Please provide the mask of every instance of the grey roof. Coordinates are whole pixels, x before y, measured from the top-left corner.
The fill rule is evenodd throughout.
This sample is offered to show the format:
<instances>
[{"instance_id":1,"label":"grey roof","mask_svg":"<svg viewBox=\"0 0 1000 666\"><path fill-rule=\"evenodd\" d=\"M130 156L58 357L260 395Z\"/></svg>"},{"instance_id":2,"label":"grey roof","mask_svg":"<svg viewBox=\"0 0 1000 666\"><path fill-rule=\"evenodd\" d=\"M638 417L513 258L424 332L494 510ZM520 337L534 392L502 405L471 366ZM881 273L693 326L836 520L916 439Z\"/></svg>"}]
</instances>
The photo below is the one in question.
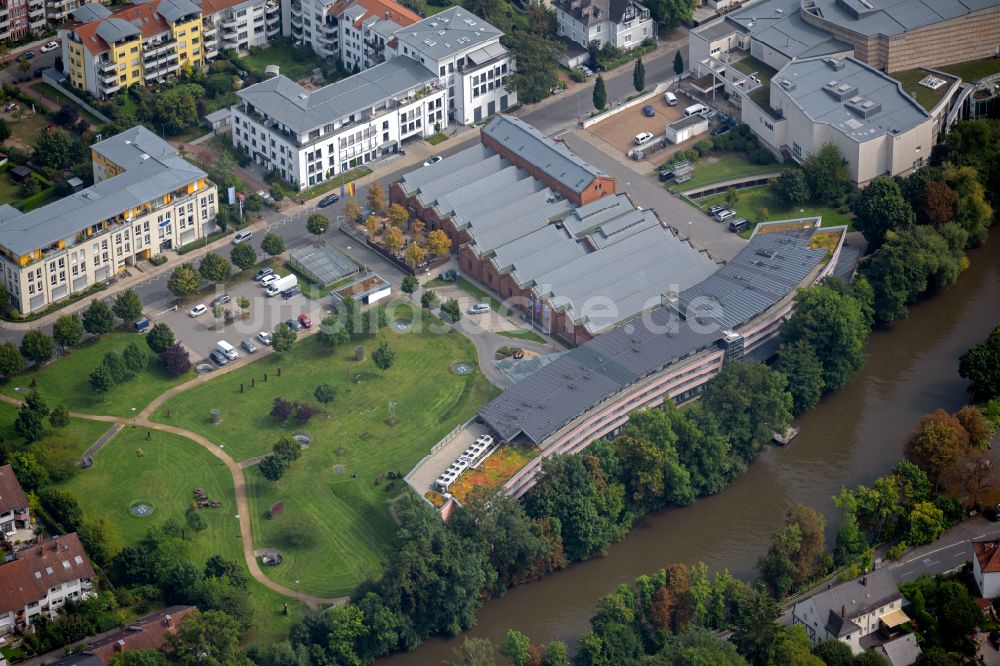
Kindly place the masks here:
<instances>
[{"instance_id":1,"label":"grey roof","mask_svg":"<svg viewBox=\"0 0 1000 666\"><path fill-rule=\"evenodd\" d=\"M839 53L852 50L851 46L837 39L829 33L805 22L800 13L800 0L766 0L762 2L751 4L726 16L725 21L741 27L743 31L751 34L753 39L766 45L790 58Z\"/></svg>"},{"instance_id":2,"label":"grey roof","mask_svg":"<svg viewBox=\"0 0 1000 666\"><path fill-rule=\"evenodd\" d=\"M632 320L605 333L576 348L512 387L484 407L478 415L507 442L521 434L540 446L561 428L601 402L642 378L660 371L686 357L715 344L722 339L721 329L712 332L702 324L693 329L687 320L678 320L675 312L669 307L656 307L643 316ZM810 265L794 272L806 277L826 254L813 251L802 253L812 235L800 232L773 232L756 235L732 262L751 261L757 251L779 243L786 252L780 264L805 262ZM768 298L753 298L752 303L757 315L772 306L786 294L768 290L761 293ZM790 273L776 265L761 271ZM726 269L722 268L705 281L710 282ZM765 274L753 275L753 280L765 280Z\"/></svg>"},{"instance_id":3,"label":"grey roof","mask_svg":"<svg viewBox=\"0 0 1000 666\"><path fill-rule=\"evenodd\" d=\"M201 13L201 8L189 0L161 0L156 11L167 21L174 22L186 16Z\"/></svg>"},{"instance_id":4,"label":"grey roof","mask_svg":"<svg viewBox=\"0 0 1000 666\"><path fill-rule=\"evenodd\" d=\"M614 23L622 23L625 12L629 5L636 5L640 8L645 8L641 4L627 0L554 0L554 4L559 8L568 13L578 20L589 26L594 26L609 20Z\"/></svg>"},{"instance_id":5,"label":"grey roof","mask_svg":"<svg viewBox=\"0 0 1000 666\"><path fill-rule=\"evenodd\" d=\"M857 625L850 621L902 597L889 569L882 568L818 593L803 601L799 601L796 605L811 601L814 605L819 618L827 618L827 630L840 637L857 630Z\"/></svg>"},{"instance_id":6,"label":"grey roof","mask_svg":"<svg viewBox=\"0 0 1000 666\"><path fill-rule=\"evenodd\" d=\"M546 188L497 208L489 213L478 217L469 227L472 232L471 247L481 256L526 236L544 226L548 226L552 220L564 217L573 206L564 198L556 198L553 192ZM503 258L494 261L500 267Z\"/></svg>"},{"instance_id":7,"label":"grey roof","mask_svg":"<svg viewBox=\"0 0 1000 666\"><path fill-rule=\"evenodd\" d=\"M177 155L177 149L144 126L138 125L131 129L120 133L91 146L92 150L123 169L128 170L138 166L147 160L147 156L159 159Z\"/></svg>"},{"instance_id":8,"label":"grey roof","mask_svg":"<svg viewBox=\"0 0 1000 666\"><path fill-rule=\"evenodd\" d=\"M911 129L932 118L904 89L898 81L854 58L837 59L816 57L789 62L772 79L772 87L777 87L814 122L830 125L848 138L860 143L886 134L894 135Z\"/></svg>"},{"instance_id":9,"label":"grey roof","mask_svg":"<svg viewBox=\"0 0 1000 666\"><path fill-rule=\"evenodd\" d=\"M508 53L507 49L497 42L488 44L469 53L465 57L474 65L482 65L506 56Z\"/></svg>"},{"instance_id":10,"label":"grey roof","mask_svg":"<svg viewBox=\"0 0 1000 666\"><path fill-rule=\"evenodd\" d=\"M811 0L810 12L833 24L865 36L879 35L894 36L924 27L965 16L971 13L1000 5L1000 0Z\"/></svg>"},{"instance_id":11,"label":"grey roof","mask_svg":"<svg viewBox=\"0 0 1000 666\"><path fill-rule=\"evenodd\" d=\"M204 119L210 123L228 120L232 114L232 110L229 108L223 108L205 115Z\"/></svg>"},{"instance_id":12,"label":"grey roof","mask_svg":"<svg viewBox=\"0 0 1000 666\"><path fill-rule=\"evenodd\" d=\"M698 114L694 114L692 115L667 124L668 126L676 131L678 131L704 123L707 125L708 121L705 117Z\"/></svg>"},{"instance_id":13,"label":"grey roof","mask_svg":"<svg viewBox=\"0 0 1000 666\"><path fill-rule=\"evenodd\" d=\"M350 275L357 273L359 269L355 263L333 246L325 242L321 241L290 252L290 261L300 266L321 282L323 286L328 286Z\"/></svg>"},{"instance_id":14,"label":"grey roof","mask_svg":"<svg viewBox=\"0 0 1000 666\"><path fill-rule=\"evenodd\" d=\"M25 255L37 249L45 249L60 240L73 238L78 232L116 216L121 213L181 188L197 180L206 178L206 173L176 155L164 156L151 156L127 166L125 172L40 208L23 214L8 206L0 208L0 244L16 255ZM134 134L134 129L121 134Z\"/></svg>"},{"instance_id":15,"label":"grey roof","mask_svg":"<svg viewBox=\"0 0 1000 666\"><path fill-rule=\"evenodd\" d=\"M415 194L423 186L436 180L460 173L466 168L478 164L489 157L498 153L480 143L476 143L475 145L447 157L436 163L413 170L404 175L400 181L400 185L408 196Z\"/></svg>"},{"instance_id":16,"label":"grey roof","mask_svg":"<svg viewBox=\"0 0 1000 666\"><path fill-rule=\"evenodd\" d=\"M129 38L141 35L140 29L128 21L118 18L109 18L102 21L96 30L96 34L103 39L109 44L113 44Z\"/></svg>"},{"instance_id":17,"label":"grey roof","mask_svg":"<svg viewBox=\"0 0 1000 666\"><path fill-rule=\"evenodd\" d=\"M904 634L904 635L883 644L881 649L889 660L891 666L912 666L923 653L916 640L915 634Z\"/></svg>"},{"instance_id":18,"label":"grey roof","mask_svg":"<svg viewBox=\"0 0 1000 666\"><path fill-rule=\"evenodd\" d=\"M409 58L396 58L311 92L282 74L237 92L243 100L296 133L303 134L351 114L374 106L381 101L396 97L422 85L432 83L437 77L421 64Z\"/></svg>"},{"instance_id":19,"label":"grey roof","mask_svg":"<svg viewBox=\"0 0 1000 666\"><path fill-rule=\"evenodd\" d=\"M467 220L488 209L495 201L529 194L535 192L543 185L531 177L527 171L504 161L507 166L487 176L468 183L457 183L455 189L437 197L435 207L440 217L460 217Z\"/></svg>"},{"instance_id":20,"label":"grey roof","mask_svg":"<svg viewBox=\"0 0 1000 666\"><path fill-rule=\"evenodd\" d=\"M551 139L532 126L515 117L500 114L482 128L483 134L491 137L509 150L543 171L573 191L578 193L583 191L596 177L608 175L571 152L565 145Z\"/></svg>"},{"instance_id":21,"label":"grey roof","mask_svg":"<svg viewBox=\"0 0 1000 666\"><path fill-rule=\"evenodd\" d=\"M504 34L498 29L476 15L458 6L454 6L395 32L395 37L400 41L419 51L433 60L439 60L468 51L478 45L495 40Z\"/></svg>"},{"instance_id":22,"label":"grey roof","mask_svg":"<svg viewBox=\"0 0 1000 666\"><path fill-rule=\"evenodd\" d=\"M80 5L77 9L73 10L72 15L74 19L82 23L86 23L110 16L112 13L110 9L102 4L92 3Z\"/></svg>"},{"instance_id":23,"label":"grey roof","mask_svg":"<svg viewBox=\"0 0 1000 666\"><path fill-rule=\"evenodd\" d=\"M826 248L808 248L808 241L814 233L813 228L799 230L756 234L748 245L721 269L706 280L680 293L680 308L689 316L708 318L718 321L723 328L730 329L739 327L786 296L809 275L826 255Z\"/></svg>"},{"instance_id":24,"label":"grey roof","mask_svg":"<svg viewBox=\"0 0 1000 666\"><path fill-rule=\"evenodd\" d=\"M725 18L708 23L691 31L709 42L723 38L736 33L745 34L749 31L738 23L726 20Z\"/></svg>"}]
</instances>

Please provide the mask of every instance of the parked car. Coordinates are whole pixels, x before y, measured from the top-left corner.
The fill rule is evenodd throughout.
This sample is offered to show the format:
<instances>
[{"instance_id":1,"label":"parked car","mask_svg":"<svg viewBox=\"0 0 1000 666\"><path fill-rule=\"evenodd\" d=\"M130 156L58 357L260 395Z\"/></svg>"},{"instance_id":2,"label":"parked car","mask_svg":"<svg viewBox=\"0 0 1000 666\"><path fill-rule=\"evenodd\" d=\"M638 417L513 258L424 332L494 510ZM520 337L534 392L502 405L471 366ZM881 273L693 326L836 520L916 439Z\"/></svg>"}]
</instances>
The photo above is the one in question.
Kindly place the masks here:
<instances>
[{"instance_id":1,"label":"parked car","mask_svg":"<svg viewBox=\"0 0 1000 666\"><path fill-rule=\"evenodd\" d=\"M587 77L593 76L594 71L589 67L585 65L581 65L576 68Z\"/></svg>"},{"instance_id":2,"label":"parked car","mask_svg":"<svg viewBox=\"0 0 1000 666\"><path fill-rule=\"evenodd\" d=\"M491 306L487 303L477 303L468 308L468 313L473 315L485 313L491 311Z\"/></svg>"},{"instance_id":3,"label":"parked car","mask_svg":"<svg viewBox=\"0 0 1000 666\"><path fill-rule=\"evenodd\" d=\"M143 317L136 321L133 325L133 331L137 333L141 333L146 331L150 326L150 322L148 318Z\"/></svg>"},{"instance_id":4,"label":"parked car","mask_svg":"<svg viewBox=\"0 0 1000 666\"><path fill-rule=\"evenodd\" d=\"M220 295L213 299L210 303L210 307L214 307L218 306L223 305L231 301L231 296L227 293L223 293L225 294Z\"/></svg>"},{"instance_id":5,"label":"parked car","mask_svg":"<svg viewBox=\"0 0 1000 666\"><path fill-rule=\"evenodd\" d=\"M242 243L248 240L253 237L253 232L249 230L244 230L236 233L232 241L232 244L235 245Z\"/></svg>"},{"instance_id":6,"label":"parked car","mask_svg":"<svg viewBox=\"0 0 1000 666\"><path fill-rule=\"evenodd\" d=\"M297 332L302 330L304 328L302 324L296 319L288 319L285 323L293 332Z\"/></svg>"},{"instance_id":7,"label":"parked car","mask_svg":"<svg viewBox=\"0 0 1000 666\"><path fill-rule=\"evenodd\" d=\"M201 315L208 311L208 307L203 304L198 304L192 308L189 312L189 316L193 318Z\"/></svg>"},{"instance_id":8,"label":"parked car","mask_svg":"<svg viewBox=\"0 0 1000 666\"><path fill-rule=\"evenodd\" d=\"M732 130L729 124L723 124L712 129L711 136L715 136L727 133Z\"/></svg>"},{"instance_id":9,"label":"parked car","mask_svg":"<svg viewBox=\"0 0 1000 666\"><path fill-rule=\"evenodd\" d=\"M252 354L257 351L257 347L251 339L244 339L241 343L241 347L248 353Z\"/></svg>"},{"instance_id":10,"label":"parked car","mask_svg":"<svg viewBox=\"0 0 1000 666\"><path fill-rule=\"evenodd\" d=\"M668 106L676 106L678 102L676 95L672 92L664 92L664 99Z\"/></svg>"},{"instance_id":11,"label":"parked car","mask_svg":"<svg viewBox=\"0 0 1000 666\"><path fill-rule=\"evenodd\" d=\"M655 117L655 110L653 106L648 104L644 106L643 111L644 115L648 117Z\"/></svg>"},{"instance_id":12,"label":"parked car","mask_svg":"<svg viewBox=\"0 0 1000 666\"><path fill-rule=\"evenodd\" d=\"M319 208L324 208L329 206L339 201L339 194L334 193L327 196L320 200L318 204L317 204Z\"/></svg>"},{"instance_id":13,"label":"parked car","mask_svg":"<svg viewBox=\"0 0 1000 666\"><path fill-rule=\"evenodd\" d=\"M728 210L726 206L720 204L716 204L709 207L706 211L707 215L713 216L719 212L724 210Z\"/></svg>"},{"instance_id":14,"label":"parked car","mask_svg":"<svg viewBox=\"0 0 1000 666\"><path fill-rule=\"evenodd\" d=\"M221 351L215 349L210 352L209 356L211 361L216 365L220 367L227 365L229 361L226 357Z\"/></svg>"},{"instance_id":15,"label":"parked car","mask_svg":"<svg viewBox=\"0 0 1000 666\"><path fill-rule=\"evenodd\" d=\"M267 346L269 346L272 344L271 333L261 331L257 333L256 338L258 341Z\"/></svg>"},{"instance_id":16,"label":"parked car","mask_svg":"<svg viewBox=\"0 0 1000 666\"><path fill-rule=\"evenodd\" d=\"M60 45L55 41L49 41L43 45L39 50L43 53L47 53L58 49Z\"/></svg>"},{"instance_id":17,"label":"parked car","mask_svg":"<svg viewBox=\"0 0 1000 666\"><path fill-rule=\"evenodd\" d=\"M281 292L281 296L286 300L291 298L297 295L302 293L300 288L298 286L294 286Z\"/></svg>"},{"instance_id":18,"label":"parked car","mask_svg":"<svg viewBox=\"0 0 1000 666\"><path fill-rule=\"evenodd\" d=\"M714 217L719 222L724 222L731 219L735 217L736 214L733 210L726 209L716 213Z\"/></svg>"},{"instance_id":19,"label":"parked car","mask_svg":"<svg viewBox=\"0 0 1000 666\"><path fill-rule=\"evenodd\" d=\"M642 145L648 142L653 138L653 134L649 132L642 132L637 134L634 139L635 145Z\"/></svg>"},{"instance_id":20,"label":"parked car","mask_svg":"<svg viewBox=\"0 0 1000 666\"><path fill-rule=\"evenodd\" d=\"M265 268L258 270L254 277L254 281L260 282L264 278L274 273L273 269L269 268Z\"/></svg>"},{"instance_id":21,"label":"parked car","mask_svg":"<svg viewBox=\"0 0 1000 666\"><path fill-rule=\"evenodd\" d=\"M280 276L272 272L260 278L259 283L262 287L267 287L276 281L280 279Z\"/></svg>"},{"instance_id":22,"label":"parked car","mask_svg":"<svg viewBox=\"0 0 1000 666\"><path fill-rule=\"evenodd\" d=\"M430 166L439 162L444 158L439 155L434 155L424 162L422 166Z\"/></svg>"},{"instance_id":23,"label":"parked car","mask_svg":"<svg viewBox=\"0 0 1000 666\"><path fill-rule=\"evenodd\" d=\"M312 324L311 319L307 315L303 313L298 316L298 321L303 327L307 329L311 328Z\"/></svg>"},{"instance_id":24,"label":"parked car","mask_svg":"<svg viewBox=\"0 0 1000 666\"><path fill-rule=\"evenodd\" d=\"M659 180L662 182L666 182L676 177L676 175L672 169L662 169L659 173Z\"/></svg>"},{"instance_id":25,"label":"parked car","mask_svg":"<svg viewBox=\"0 0 1000 666\"><path fill-rule=\"evenodd\" d=\"M19 62L33 59L36 55L34 51L27 51L18 56L16 59Z\"/></svg>"}]
</instances>

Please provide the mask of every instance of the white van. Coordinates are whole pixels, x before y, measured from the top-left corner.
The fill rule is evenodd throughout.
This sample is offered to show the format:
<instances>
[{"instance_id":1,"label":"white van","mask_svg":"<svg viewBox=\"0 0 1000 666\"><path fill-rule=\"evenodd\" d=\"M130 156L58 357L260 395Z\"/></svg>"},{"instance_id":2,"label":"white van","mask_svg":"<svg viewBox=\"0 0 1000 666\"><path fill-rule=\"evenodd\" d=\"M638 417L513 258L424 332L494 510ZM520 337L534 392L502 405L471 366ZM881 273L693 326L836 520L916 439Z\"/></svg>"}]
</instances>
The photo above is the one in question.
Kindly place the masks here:
<instances>
[{"instance_id":1,"label":"white van","mask_svg":"<svg viewBox=\"0 0 1000 666\"><path fill-rule=\"evenodd\" d=\"M702 104L695 104L686 108L684 113L686 118L697 114L701 114L708 111L708 107Z\"/></svg>"},{"instance_id":2,"label":"white van","mask_svg":"<svg viewBox=\"0 0 1000 666\"><path fill-rule=\"evenodd\" d=\"M665 102L669 106L675 106L678 102L677 98L673 93L668 91L664 95Z\"/></svg>"},{"instance_id":3,"label":"white van","mask_svg":"<svg viewBox=\"0 0 1000 666\"><path fill-rule=\"evenodd\" d=\"M222 341L217 342L217 349L223 354L230 360L236 360L238 357L238 352L234 347L224 340L220 340Z\"/></svg>"},{"instance_id":4,"label":"white van","mask_svg":"<svg viewBox=\"0 0 1000 666\"><path fill-rule=\"evenodd\" d=\"M635 145L642 145L648 142L653 138L653 134L649 132L643 132L636 135L634 139Z\"/></svg>"}]
</instances>

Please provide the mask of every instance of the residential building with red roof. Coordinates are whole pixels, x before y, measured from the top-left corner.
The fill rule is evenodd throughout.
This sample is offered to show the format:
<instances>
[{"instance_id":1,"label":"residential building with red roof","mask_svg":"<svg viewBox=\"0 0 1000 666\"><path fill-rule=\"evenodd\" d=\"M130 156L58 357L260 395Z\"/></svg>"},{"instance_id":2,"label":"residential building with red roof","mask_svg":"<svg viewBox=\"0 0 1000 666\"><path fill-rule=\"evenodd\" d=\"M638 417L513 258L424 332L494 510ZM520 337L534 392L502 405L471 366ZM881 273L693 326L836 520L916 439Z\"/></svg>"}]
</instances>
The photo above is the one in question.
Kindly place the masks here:
<instances>
[{"instance_id":1,"label":"residential building with red roof","mask_svg":"<svg viewBox=\"0 0 1000 666\"><path fill-rule=\"evenodd\" d=\"M114 655L132 651L159 649L166 641L169 636L175 633L183 619L198 612L196 607L187 605L175 605L153 614L138 619L122 630L104 637L90 644L83 650L83 654L94 655L106 666L110 663Z\"/></svg>"},{"instance_id":2,"label":"residential building with red roof","mask_svg":"<svg viewBox=\"0 0 1000 666\"><path fill-rule=\"evenodd\" d=\"M14 559L0 565L0 636L32 624L41 614L52 618L68 599L79 600L92 595L92 581L95 574L76 532L56 537L14 552Z\"/></svg>"},{"instance_id":3,"label":"residential building with red roof","mask_svg":"<svg viewBox=\"0 0 1000 666\"><path fill-rule=\"evenodd\" d=\"M31 529L30 515L27 498L10 465L2 465L0 469L0 539L10 541L25 541L28 537L23 534Z\"/></svg>"},{"instance_id":4,"label":"residential building with red roof","mask_svg":"<svg viewBox=\"0 0 1000 666\"><path fill-rule=\"evenodd\" d=\"M201 0L202 14L206 33L216 30L218 51L230 49L239 52L247 52L250 47L263 47L268 45L269 40L279 37L281 32L280 9L277 0Z\"/></svg>"},{"instance_id":5,"label":"residential building with red roof","mask_svg":"<svg viewBox=\"0 0 1000 666\"><path fill-rule=\"evenodd\" d=\"M971 542L974 557L972 557L974 578L982 597L988 599L994 599L1000 596L1000 539L976 541Z\"/></svg>"}]
</instances>

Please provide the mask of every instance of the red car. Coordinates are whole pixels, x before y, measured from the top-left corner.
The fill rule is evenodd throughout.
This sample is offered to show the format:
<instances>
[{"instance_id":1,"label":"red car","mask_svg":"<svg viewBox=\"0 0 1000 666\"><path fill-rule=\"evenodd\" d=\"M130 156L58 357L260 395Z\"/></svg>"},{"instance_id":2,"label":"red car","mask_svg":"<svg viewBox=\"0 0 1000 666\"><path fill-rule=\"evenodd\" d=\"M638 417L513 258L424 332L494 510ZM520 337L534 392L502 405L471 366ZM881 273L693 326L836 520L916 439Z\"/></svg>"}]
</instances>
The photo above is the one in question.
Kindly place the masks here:
<instances>
[{"instance_id":1,"label":"red car","mask_svg":"<svg viewBox=\"0 0 1000 666\"><path fill-rule=\"evenodd\" d=\"M310 318L305 314L300 314L298 318L299 323L306 329L311 328L312 323Z\"/></svg>"}]
</instances>

